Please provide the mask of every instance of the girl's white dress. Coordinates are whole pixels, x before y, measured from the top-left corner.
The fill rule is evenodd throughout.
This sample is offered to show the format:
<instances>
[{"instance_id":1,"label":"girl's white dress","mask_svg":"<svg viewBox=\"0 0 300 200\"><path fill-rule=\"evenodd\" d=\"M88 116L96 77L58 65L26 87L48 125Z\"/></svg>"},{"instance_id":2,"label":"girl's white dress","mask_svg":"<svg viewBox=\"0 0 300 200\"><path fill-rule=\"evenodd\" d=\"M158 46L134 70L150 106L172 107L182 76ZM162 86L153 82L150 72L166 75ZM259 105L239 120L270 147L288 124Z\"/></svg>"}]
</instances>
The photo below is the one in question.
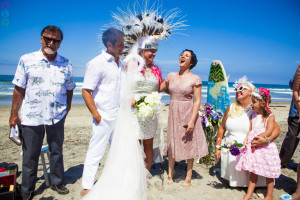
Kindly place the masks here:
<instances>
[{"instance_id":1,"label":"girl's white dress","mask_svg":"<svg viewBox=\"0 0 300 200\"><path fill-rule=\"evenodd\" d=\"M229 181L229 185L232 187L248 187L250 173L246 171L239 171L235 170L236 157L227 152L227 154L222 152L221 157L221 177ZM249 130L250 126L250 122L249 118L252 113L252 112L251 108L248 112L244 112L241 116L237 117L232 117L228 116L227 120L225 125L228 132L225 136L222 142L223 145L224 143L225 142L232 141L236 140L239 143L243 143L244 140ZM266 179L263 177L259 177L257 183L257 187L262 186L266 186Z\"/></svg>"}]
</instances>

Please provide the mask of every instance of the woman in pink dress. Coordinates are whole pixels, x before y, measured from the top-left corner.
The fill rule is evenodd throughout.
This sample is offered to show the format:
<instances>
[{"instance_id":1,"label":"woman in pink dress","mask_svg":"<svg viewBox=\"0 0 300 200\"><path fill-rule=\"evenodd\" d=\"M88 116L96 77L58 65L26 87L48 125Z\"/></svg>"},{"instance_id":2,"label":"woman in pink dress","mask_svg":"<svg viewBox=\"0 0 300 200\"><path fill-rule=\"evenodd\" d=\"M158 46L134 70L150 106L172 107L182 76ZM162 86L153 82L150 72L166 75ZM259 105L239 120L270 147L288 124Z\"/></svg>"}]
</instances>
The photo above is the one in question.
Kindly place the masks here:
<instances>
[{"instance_id":1,"label":"woman in pink dress","mask_svg":"<svg viewBox=\"0 0 300 200\"><path fill-rule=\"evenodd\" d=\"M267 192L265 200L269 200L273 199L274 178L278 178L281 173L281 168L279 154L275 143L270 141L267 137L270 137L275 123L275 118L269 109L268 105L271 100L270 91L265 88L260 88L259 91L252 92L252 108L254 112L250 117L250 130L247 135L244 142L245 147L241 150L241 154L237 158L235 169L240 171L244 170L250 172L250 178L247 193L242 200L247 200L251 198L257 182L258 176L266 177L267 187ZM266 138L269 144L261 147L251 147L251 143L254 137L258 136L258 135Z\"/></svg>"},{"instance_id":2,"label":"woman in pink dress","mask_svg":"<svg viewBox=\"0 0 300 200\"><path fill-rule=\"evenodd\" d=\"M182 186L189 186L191 183L192 171L194 158L200 158L208 154L208 149L204 133L198 113L201 101L201 93L202 83L200 77L190 72L190 71L197 63L197 58L193 51L185 49L181 54L179 60L179 64L180 70L177 72L170 73L160 87L160 91L167 91L171 96L169 107L168 128L168 133L167 138L169 167L168 178L168 184L173 183L174 167L175 161L187 160L187 176Z\"/></svg>"}]
</instances>

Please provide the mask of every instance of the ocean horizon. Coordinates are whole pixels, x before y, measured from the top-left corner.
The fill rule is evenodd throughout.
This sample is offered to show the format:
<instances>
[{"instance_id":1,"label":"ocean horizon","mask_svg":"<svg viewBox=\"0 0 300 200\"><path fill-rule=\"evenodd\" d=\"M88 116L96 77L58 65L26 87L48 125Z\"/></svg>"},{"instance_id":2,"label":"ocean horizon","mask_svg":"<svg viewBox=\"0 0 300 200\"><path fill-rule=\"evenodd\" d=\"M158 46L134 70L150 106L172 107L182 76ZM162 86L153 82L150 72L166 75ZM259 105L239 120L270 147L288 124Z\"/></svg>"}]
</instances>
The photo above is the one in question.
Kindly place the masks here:
<instances>
[{"instance_id":1,"label":"ocean horizon","mask_svg":"<svg viewBox=\"0 0 300 200\"><path fill-rule=\"evenodd\" d=\"M262 83L253 83L257 88L264 87L269 89L271 93L272 102L290 102L292 98L292 91L289 87L289 85L264 84ZM0 106L11 106L14 87L12 82L14 75L0 75ZM76 83L76 87L74 90L72 104L77 105L85 104L85 103L81 95L81 91L83 83L83 77L74 77L75 83ZM208 87L207 81L202 81L202 87L201 102L202 104L207 102L207 85ZM233 82L229 82L230 100L232 102L234 101L235 95L233 84ZM169 104L170 98L169 94L163 93L162 103Z\"/></svg>"}]
</instances>

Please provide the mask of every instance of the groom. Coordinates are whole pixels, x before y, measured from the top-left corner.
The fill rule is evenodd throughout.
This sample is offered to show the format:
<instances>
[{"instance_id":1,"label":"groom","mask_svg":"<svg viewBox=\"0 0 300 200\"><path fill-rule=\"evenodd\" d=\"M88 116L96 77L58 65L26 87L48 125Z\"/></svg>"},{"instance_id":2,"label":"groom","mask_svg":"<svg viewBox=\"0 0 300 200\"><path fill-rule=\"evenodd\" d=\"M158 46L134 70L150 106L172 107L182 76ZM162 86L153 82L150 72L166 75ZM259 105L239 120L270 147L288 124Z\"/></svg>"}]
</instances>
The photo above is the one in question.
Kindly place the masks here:
<instances>
[{"instance_id":1,"label":"groom","mask_svg":"<svg viewBox=\"0 0 300 200\"><path fill-rule=\"evenodd\" d=\"M119 110L120 98L121 77L124 70L119 57L122 55L124 48L124 33L114 28L110 28L103 33L102 38L103 43L107 49L86 64L86 71L83 84L82 95L89 110L93 116L92 135L89 145L85 161L82 180L83 196L85 196L90 190L94 184L94 179L98 169L99 163L105 152L109 140L110 142Z\"/></svg>"}]
</instances>

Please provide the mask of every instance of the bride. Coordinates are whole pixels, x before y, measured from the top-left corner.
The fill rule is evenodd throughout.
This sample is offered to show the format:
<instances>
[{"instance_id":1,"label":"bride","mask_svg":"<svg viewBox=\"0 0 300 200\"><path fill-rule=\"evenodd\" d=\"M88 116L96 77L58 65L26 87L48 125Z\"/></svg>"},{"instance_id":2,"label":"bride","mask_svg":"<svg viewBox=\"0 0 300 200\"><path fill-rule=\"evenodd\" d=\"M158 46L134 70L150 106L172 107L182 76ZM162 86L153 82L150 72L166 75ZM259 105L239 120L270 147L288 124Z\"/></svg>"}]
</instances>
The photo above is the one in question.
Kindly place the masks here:
<instances>
[{"instance_id":1,"label":"bride","mask_svg":"<svg viewBox=\"0 0 300 200\"><path fill-rule=\"evenodd\" d=\"M82 198L83 200L96 199L106 199L104 200L117 199L140 200L147 199L147 178L148 172L145 166L144 159L144 155L138 139L139 134L137 122L134 118L133 111L131 107L131 101L136 83L136 76L139 72L138 62L143 67L143 58L137 55L127 57L124 62L126 71L125 76L122 81L122 87L121 105L112 141L102 174L98 181L87 195Z\"/></svg>"}]
</instances>

